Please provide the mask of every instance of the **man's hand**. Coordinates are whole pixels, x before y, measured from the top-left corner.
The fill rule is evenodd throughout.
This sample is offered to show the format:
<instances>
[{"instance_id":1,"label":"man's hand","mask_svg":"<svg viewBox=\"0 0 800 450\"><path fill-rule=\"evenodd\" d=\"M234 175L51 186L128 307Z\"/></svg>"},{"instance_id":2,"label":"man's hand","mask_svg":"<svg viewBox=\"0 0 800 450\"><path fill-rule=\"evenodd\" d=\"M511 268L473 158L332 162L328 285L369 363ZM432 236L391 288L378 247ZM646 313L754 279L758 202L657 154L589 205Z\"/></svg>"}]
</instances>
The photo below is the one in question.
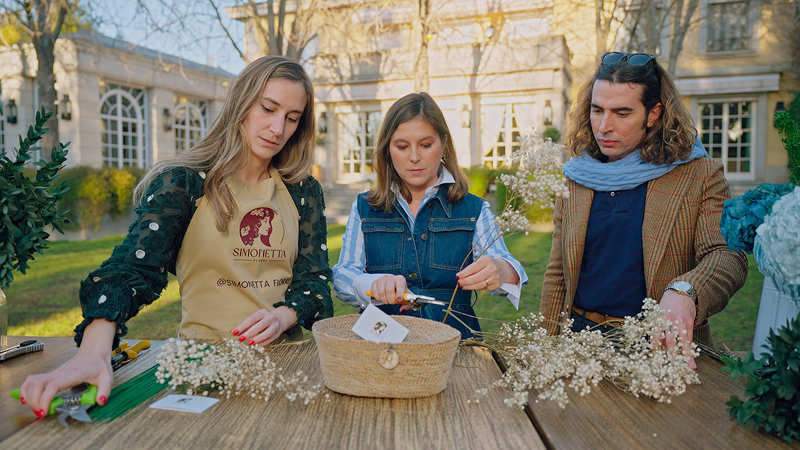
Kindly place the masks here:
<instances>
[{"instance_id":1,"label":"man's hand","mask_svg":"<svg viewBox=\"0 0 800 450\"><path fill-rule=\"evenodd\" d=\"M673 290L666 290L663 295L659 303L661 307L665 310L667 318L673 322L677 322L680 334L678 338L688 347L693 338L693 329L696 316L696 308L693 300L690 296L682 294ZM665 336L665 344L667 348L673 347L675 342L675 337L669 334ZM691 368L696 370L696 365L694 358L690 357L688 363Z\"/></svg>"}]
</instances>

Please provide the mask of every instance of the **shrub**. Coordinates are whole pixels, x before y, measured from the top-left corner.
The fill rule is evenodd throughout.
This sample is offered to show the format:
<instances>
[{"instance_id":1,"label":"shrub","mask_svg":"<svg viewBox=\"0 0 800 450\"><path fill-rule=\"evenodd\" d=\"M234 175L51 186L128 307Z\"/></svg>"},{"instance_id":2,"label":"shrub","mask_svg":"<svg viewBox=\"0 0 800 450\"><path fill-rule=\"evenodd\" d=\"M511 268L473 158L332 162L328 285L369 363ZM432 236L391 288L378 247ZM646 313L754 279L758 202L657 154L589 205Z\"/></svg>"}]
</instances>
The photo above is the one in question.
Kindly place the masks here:
<instances>
[{"instance_id":1,"label":"shrub","mask_svg":"<svg viewBox=\"0 0 800 450\"><path fill-rule=\"evenodd\" d=\"M92 228L95 232L98 230L104 215L110 210L111 201L111 190L107 180L99 173L93 172L88 174L86 178L82 180L78 187L78 197L79 221L82 227Z\"/></svg>"},{"instance_id":2,"label":"shrub","mask_svg":"<svg viewBox=\"0 0 800 450\"><path fill-rule=\"evenodd\" d=\"M116 218L126 214L132 209L132 192L144 172L139 169L124 169L110 168L100 169L83 166L77 166L64 170L60 178L64 185L70 189L61 202L61 207L68 210L72 225L71 229L81 228L97 230L106 215Z\"/></svg>"},{"instance_id":3,"label":"shrub","mask_svg":"<svg viewBox=\"0 0 800 450\"><path fill-rule=\"evenodd\" d=\"M561 137L561 133L558 128L553 127L549 127L542 132L542 136L545 140L546 139L548 138L552 140L552 142L557 143L560 141Z\"/></svg>"},{"instance_id":4,"label":"shrub","mask_svg":"<svg viewBox=\"0 0 800 450\"><path fill-rule=\"evenodd\" d=\"M488 192L489 186L491 181L489 169L482 166L477 166L469 168L462 168L469 180L469 192L472 194L482 198L485 198Z\"/></svg>"},{"instance_id":5,"label":"shrub","mask_svg":"<svg viewBox=\"0 0 800 450\"><path fill-rule=\"evenodd\" d=\"M800 185L800 127L796 118L790 112L782 111L775 114L775 125L781 134L783 143L788 153L788 165L790 172L790 182L796 185ZM794 102L800 102L800 97Z\"/></svg>"},{"instance_id":6,"label":"shrub","mask_svg":"<svg viewBox=\"0 0 800 450\"><path fill-rule=\"evenodd\" d=\"M102 175L107 181L111 193L109 213L112 217L119 217L125 214L131 210L133 192L136 185L141 177L140 171L136 171L124 169L109 168L102 171Z\"/></svg>"}]
</instances>

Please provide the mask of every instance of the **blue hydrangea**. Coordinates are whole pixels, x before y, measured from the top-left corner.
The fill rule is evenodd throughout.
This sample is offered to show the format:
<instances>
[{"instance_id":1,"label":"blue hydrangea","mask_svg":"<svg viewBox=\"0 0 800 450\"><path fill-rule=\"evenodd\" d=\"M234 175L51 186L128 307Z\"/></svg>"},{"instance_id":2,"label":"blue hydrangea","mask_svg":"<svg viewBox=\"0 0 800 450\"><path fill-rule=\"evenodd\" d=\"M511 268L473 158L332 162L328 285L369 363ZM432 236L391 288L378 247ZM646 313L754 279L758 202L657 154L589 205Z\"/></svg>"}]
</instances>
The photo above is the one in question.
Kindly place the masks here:
<instances>
[{"instance_id":1,"label":"blue hydrangea","mask_svg":"<svg viewBox=\"0 0 800 450\"><path fill-rule=\"evenodd\" d=\"M763 223L764 219L771 211L774 203L782 196L792 191L793 186L790 182L782 184L762 184L740 196L725 201L720 224L720 228L729 248L738 251L752 252L757 228Z\"/></svg>"},{"instance_id":2,"label":"blue hydrangea","mask_svg":"<svg viewBox=\"0 0 800 450\"><path fill-rule=\"evenodd\" d=\"M782 197L774 203L773 211L765 218L764 223L757 228L754 249L754 256L761 272L766 276L771 277L779 291L789 296L796 302L800 302L800 187L796 187L793 192Z\"/></svg>"}]
</instances>

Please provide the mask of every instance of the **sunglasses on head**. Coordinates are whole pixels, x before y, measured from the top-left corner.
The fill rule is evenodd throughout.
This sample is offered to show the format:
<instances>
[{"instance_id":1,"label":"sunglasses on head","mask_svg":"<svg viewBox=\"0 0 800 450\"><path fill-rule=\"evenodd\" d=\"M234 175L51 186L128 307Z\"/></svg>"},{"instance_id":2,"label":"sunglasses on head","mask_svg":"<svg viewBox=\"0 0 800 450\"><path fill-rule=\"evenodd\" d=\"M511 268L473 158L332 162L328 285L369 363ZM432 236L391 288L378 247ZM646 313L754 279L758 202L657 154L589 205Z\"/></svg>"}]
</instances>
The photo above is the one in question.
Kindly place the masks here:
<instances>
[{"instance_id":1,"label":"sunglasses on head","mask_svg":"<svg viewBox=\"0 0 800 450\"><path fill-rule=\"evenodd\" d=\"M622 63L626 63L633 66L643 66L655 60L654 56L649 54L643 53L610 52L602 54L601 63L602 65L615 66Z\"/></svg>"}]
</instances>

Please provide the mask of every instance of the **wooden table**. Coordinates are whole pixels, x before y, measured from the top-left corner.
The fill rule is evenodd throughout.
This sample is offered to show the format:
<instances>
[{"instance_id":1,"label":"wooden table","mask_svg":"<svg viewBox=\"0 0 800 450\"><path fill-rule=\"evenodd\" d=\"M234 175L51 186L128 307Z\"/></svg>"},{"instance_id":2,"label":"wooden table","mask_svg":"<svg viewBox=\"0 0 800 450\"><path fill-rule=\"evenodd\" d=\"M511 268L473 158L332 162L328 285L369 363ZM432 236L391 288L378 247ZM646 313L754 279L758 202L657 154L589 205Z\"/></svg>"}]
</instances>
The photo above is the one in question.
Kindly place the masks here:
<instances>
[{"instance_id":1,"label":"wooden table","mask_svg":"<svg viewBox=\"0 0 800 450\"><path fill-rule=\"evenodd\" d=\"M25 355L0 364L0 418L0 448L121 448L437 448L762 448L787 447L782 441L747 429L728 419L726 402L731 393L741 394L741 388L719 370L720 364L705 356L698 359L698 368L703 385L693 387L668 405L626 395L606 383L584 398L571 394L569 406L563 410L550 403L531 403L526 412L505 406L500 392L481 398L480 403L468 403L477 387L487 386L501 374L497 364L488 350L474 347L460 348L447 389L439 395L417 399L376 399L352 397L331 392L329 400L320 397L307 406L276 396L269 402L246 399L223 400L201 415L147 409L154 398L107 425L72 423L68 429L61 427L53 416L37 421L29 409L6 396L11 389L19 386L27 374L45 371L57 366L76 351L69 338L38 338L46 343L44 352ZM300 369L322 382L315 345L309 343L272 350L271 357L290 372ZM115 383L121 383L152 365L160 342L153 342L153 349L116 373ZM26 339L12 336L10 344Z\"/></svg>"}]
</instances>

